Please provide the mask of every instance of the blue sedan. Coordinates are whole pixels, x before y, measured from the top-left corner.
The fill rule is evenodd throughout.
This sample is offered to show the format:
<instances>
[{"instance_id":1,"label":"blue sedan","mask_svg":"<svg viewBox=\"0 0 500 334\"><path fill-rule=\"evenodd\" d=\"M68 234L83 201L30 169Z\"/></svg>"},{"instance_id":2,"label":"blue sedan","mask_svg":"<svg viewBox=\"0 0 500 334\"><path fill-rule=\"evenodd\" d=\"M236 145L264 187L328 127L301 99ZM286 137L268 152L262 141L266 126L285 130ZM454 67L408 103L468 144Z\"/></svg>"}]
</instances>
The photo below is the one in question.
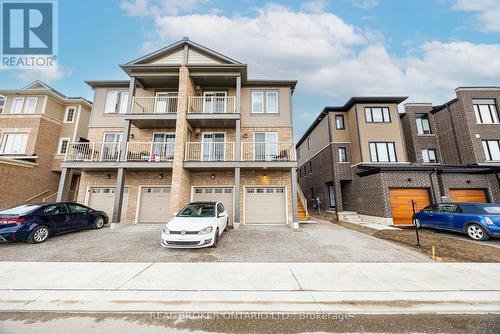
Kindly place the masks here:
<instances>
[{"instance_id":1,"label":"blue sedan","mask_svg":"<svg viewBox=\"0 0 500 334\"><path fill-rule=\"evenodd\" d=\"M74 203L64 203L41 204L28 204L16 206L0 210L0 241L4 242L11 241L26 241L30 243L42 243L50 236L62 234L91 228L98 229L102 228L108 221L108 217L104 212L94 210L86 206Z\"/></svg>"},{"instance_id":2,"label":"blue sedan","mask_svg":"<svg viewBox=\"0 0 500 334\"><path fill-rule=\"evenodd\" d=\"M454 231L464 233L472 239L482 241L487 240L491 237L500 237L500 205L491 203L479 203L465 202L463 203L444 203L427 206L415 215L415 224L420 227L424 227Z\"/></svg>"}]
</instances>

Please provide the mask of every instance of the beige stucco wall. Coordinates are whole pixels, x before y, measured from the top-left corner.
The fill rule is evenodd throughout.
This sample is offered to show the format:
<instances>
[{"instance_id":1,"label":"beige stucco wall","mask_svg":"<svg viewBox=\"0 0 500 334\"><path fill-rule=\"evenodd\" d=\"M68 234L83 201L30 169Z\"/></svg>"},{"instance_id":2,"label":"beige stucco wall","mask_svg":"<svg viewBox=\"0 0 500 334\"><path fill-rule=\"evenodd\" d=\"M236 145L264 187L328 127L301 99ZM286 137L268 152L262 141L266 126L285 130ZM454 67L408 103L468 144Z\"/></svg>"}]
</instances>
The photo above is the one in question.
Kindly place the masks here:
<instances>
[{"instance_id":1,"label":"beige stucco wall","mask_svg":"<svg viewBox=\"0 0 500 334\"><path fill-rule=\"evenodd\" d=\"M334 142L350 142L351 140L351 132L349 118L350 120L350 114L346 112L330 112L329 114L330 124L331 122L332 137ZM340 115L344 116L344 124L345 130L337 130L336 127L336 120L335 122L336 115Z\"/></svg>"},{"instance_id":2,"label":"beige stucco wall","mask_svg":"<svg viewBox=\"0 0 500 334\"><path fill-rule=\"evenodd\" d=\"M241 87L241 127L263 127L267 126L272 127L291 127L290 87L272 87L267 86L263 87ZM251 90L278 90L279 98L279 113L275 114L269 114L265 113L253 114L251 112Z\"/></svg>"},{"instance_id":3,"label":"beige stucco wall","mask_svg":"<svg viewBox=\"0 0 500 334\"><path fill-rule=\"evenodd\" d=\"M324 117L319 123L316 127L309 135L301 144L299 147L300 149L300 159L298 159L298 165L301 165L311 158L329 144L329 138L328 117ZM308 148L308 138L310 138L310 148Z\"/></svg>"}]
</instances>

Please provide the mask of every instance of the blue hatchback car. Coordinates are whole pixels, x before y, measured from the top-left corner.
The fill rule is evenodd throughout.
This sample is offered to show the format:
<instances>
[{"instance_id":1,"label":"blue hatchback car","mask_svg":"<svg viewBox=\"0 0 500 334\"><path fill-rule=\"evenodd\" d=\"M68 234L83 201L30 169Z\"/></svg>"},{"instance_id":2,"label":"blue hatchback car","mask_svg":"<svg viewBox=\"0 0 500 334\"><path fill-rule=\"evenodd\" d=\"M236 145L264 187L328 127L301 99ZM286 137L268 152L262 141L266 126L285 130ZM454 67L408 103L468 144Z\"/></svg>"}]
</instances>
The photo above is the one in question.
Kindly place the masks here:
<instances>
[{"instance_id":1,"label":"blue hatchback car","mask_svg":"<svg viewBox=\"0 0 500 334\"><path fill-rule=\"evenodd\" d=\"M491 203L456 202L458 203L444 203L427 206L414 216L416 225L420 227L424 227L454 231L464 233L472 239L481 241L487 240L491 237L500 237L500 205Z\"/></svg>"},{"instance_id":2,"label":"blue hatchback car","mask_svg":"<svg viewBox=\"0 0 500 334\"><path fill-rule=\"evenodd\" d=\"M58 202L60 203L42 204L28 204L16 206L4 209L0 209L0 241L4 242L11 241L26 241L30 243L39 243L43 242L50 236L92 228L99 229L103 227L108 221L108 217L104 212L94 210L86 206L74 203Z\"/></svg>"}]
</instances>

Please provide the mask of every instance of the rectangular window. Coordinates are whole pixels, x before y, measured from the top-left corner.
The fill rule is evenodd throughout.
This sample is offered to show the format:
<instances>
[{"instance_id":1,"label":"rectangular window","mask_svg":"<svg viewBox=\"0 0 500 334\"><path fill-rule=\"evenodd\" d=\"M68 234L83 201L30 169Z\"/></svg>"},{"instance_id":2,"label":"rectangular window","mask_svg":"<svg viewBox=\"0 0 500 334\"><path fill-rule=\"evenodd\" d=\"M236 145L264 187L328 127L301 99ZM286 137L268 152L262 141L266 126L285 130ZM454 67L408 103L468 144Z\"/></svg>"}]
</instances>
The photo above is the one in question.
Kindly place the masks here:
<instances>
[{"instance_id":1,"label":"rectangular window","mask_svg":"<svg viewBox=\"0 0 500 334\"><path fill-rule=\"evenodd\" d=\"M61 138L59 142L58 153L59 154L66 154L66 153L70 138Z\"/></svg>"},{"instance_id":2,"label":"rectangular window","mask_svg":"<svg viewBox=\"0 0 500 334\"><path fill-rule=\"evenodd\" d=\"M390 123L391 121L389 108L387 107L365 107L365 112L366 122L371 123Z\"/></svg>"},{"instance_id":3,"label":"rectangular window","mask_svg":"<svg viewBox=\"0 0 500 334\"><path fill-rule=\"evenodd\" d=\"M309 173L311 176L313 172L312 171L312 161L309 161Z\"/></svg>"},{"instance_id":4,"label":"rectangular window","mask_svg":"<svg viewBox=\"0 0 500 334\"><path fill-rule=\"evenodd\" d=\"M493 99L477 99L472 101L474 110L476 118L478 124L495 124L500 123L500 119L498 111L496 107L495 100Z\"/></svg>"},{"instance_id":5,"label":"rectangular window","mask_svg":"<svg viewBox=\"0 0 500 334\"><path fill-rule=\"evenodd\" d=\"M72 107L67 107L65 111L64 123L73 123L76 110L76 107Z\"/></svg>"},{"instance_id":6,"label":"rectangular window","mask_svg":"<svg viewBox=\"0 0 500 334\"><path fill-rule=\"evenodd\" d=\"M115 113L126 113L128 101L128 90L108 90L107 93L105 108L104 112L108 114Z\"/></svg>"},{"instance_id":7,"label":"rectangular window","mask_svg":"<svg viewBox=\"0 0 500 334\"><path fill-rule=\"evenodd\" d=\"M277 113L279 112L278 105L278 92L276 91L269 91L267 92L266 93L266 112L269 113Z\"/></svg>"},{"instance_id":8,"label":"rectangular window","mask_svg":"<svg viewBox=\"0 0 500 334\"><path fill-rule=\"evenodd\" d=\"M311 147L311 142L310 138L307 138L307 145L308 151Z\"/></svg>"},{"instance_id":9,"label":"rectangular window","mask_svg":"<svg viewBox=\"0 0 500 334\"><path fill-rule=\"evenodd\" d=\"M28 114L34 114L36 110L36 107L38 99L37 97L27 97L26 100L24 107L23 113Z\"/></svg>"},{"instance_id":10,"label":"rectangular window","mask_svg":"<svg viewBox=\"0 0 500 334\"><path fill-rule=\"evenodd\" d=\"M15 97L13 100L11 112L13 114L18 114L22 113L24 102L24 98Z\"/></svg>"},{"instance_id":11,"label":"rectangular window","mask_svg":"<svg viewBox=\"0 0 500 334\"><path fill-rule=\"evenodd\" d=\"M251 113L279 113L279 95L278 91L251 91Z\"/></svg>"},{"instance_id":12,"label":"rectangular window","mask_svg":"<svg viewBox=\"0 0 500 334\"><path fill-rule=\"evenodd\" d=\"M373 162L397 162L397 159L395 150L395 146L393 142L370 142L369 144L371 160Z\"/></svg>"},{"instance_id":13,"label":"rectangular window","mask_svg":"<svg viewBox=\"0 0 500 334\"><path fill-rule=\"evenodd\" d=\"M2 148L1 152L4 154L25 154L27 143L28 138L28 134L24 133L5 133L3 139Z\"/></svg>"},{"instance_id":14,"label":"rectangular window","mask_svg":"<svg viewBox=\"0 0 500 334\"><path fill-rule=\"evenodd\" d=\"M422 152L423 162L426 163L437 163L436 150L434 149L423 149Z\"/></svg>"},{"instance_id":15,"label":"rectangular window","mask_svg":"<svg viewBox=\"0 0 500 334\"><path fill-rule=\"evenodd\" d=\"M301 157L300 152L300 148L297 148L297 158L300 159Z\"/></svg>"},{"instance_id":16,"label":"rectangular window","mask_svg":"<svg viewBox=\"0 0 500 334\"><path fill-rule=\"evenodd\" d=\"M341 147L338 149L339 157L339 162L347 162L347 149L345 147Z\"/></svg>"},{"instance_id":17,"label":"rectangular window","mask_svg":"<svg viewBox=\"0 0 500 334\"><path fill-rule=\"evenodd\" d=\"M254 113L262 113L264 112L263 108L263 104L264 94L262 91L252 91L251 95L252 97L251 105L252 103L251 112Z\"/></svg>"},{"instance_id":18,"label":"rectangular window","mask_svg":"<svg viewBox=\"0 0 500 334\"><path fill-rule=\"evenodd\" d=\"M336 115L335 117L336 129L339 130L344 130L345 128L344 120L344 116L342 115Z\"/></svg>"},{"instance_id":19,"label":"rectangular window","mask_svg":"<svg viewBox=\"0 0 500 334\"><path fill-rule=\"evenodd\" d=\"M427 134L431 134L432 133L431 130L429 120L427 115L421 115L416 118L417 131L419 135Z\"/></svg>"},{"instance_id":20,"label":"rectangular window","mask_svg":"<svg viewBox=\"0 0 500 334\"><path fill-rule=\"evenodd\" d=\"M485 153L486 161L500 161L500 140L483 140L482 142L484 151Z\"/></svg>"}]
</instances>

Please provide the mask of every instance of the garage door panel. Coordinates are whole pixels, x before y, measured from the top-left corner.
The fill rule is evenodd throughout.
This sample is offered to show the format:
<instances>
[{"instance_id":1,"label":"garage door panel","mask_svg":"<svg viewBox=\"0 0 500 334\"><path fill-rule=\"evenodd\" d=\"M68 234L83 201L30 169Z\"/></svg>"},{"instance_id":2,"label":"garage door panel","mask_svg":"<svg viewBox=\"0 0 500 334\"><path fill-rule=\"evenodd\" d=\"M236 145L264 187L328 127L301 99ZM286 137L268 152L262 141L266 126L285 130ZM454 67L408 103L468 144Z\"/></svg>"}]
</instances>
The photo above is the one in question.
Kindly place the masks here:
<instances>
[{"instance_id":1,"label":"garage door panel","mask_svg":"<svg viewBox=\"0 0 500 334\"><path fill-rule=\"evenodd\" d=\"M479 202L484 203L488 202L487 198L486 189L450 189L449 194L450 192L450 200L453 202Z\"/></svg>"},{"instance_id":2,"label":"garage door panel","mask_svg":"<svg viewBox=\"0 0 500 334\"><path fill-rule=\"evenodd\" d=\"M248 187L245 191L245 224L286 224L286 193L284 187Z\"/></svg>"},{"instance_id":3,"label":"garage door panel","mask_svg":"<svg viewBox=\"0 0 500 334\"><path fill-rule=\"evenodd\" d=\"M148 187L146 186L141 188L141 194L139 208L139 212L138 223L167 223L169 218L170 196L171 191L170 187Z\"/></svg>"},{"instance_id":4,"label":"garage door panel","mask_svg":"<svg viewBox=\"0 0 500 334\"><path fill-rule=\"evenodd\" d=\"M418 211L427 206L430 205L429 191L425 188L389 188L390 196L390 203L393 221L393 224L398 225L408 225L412 224L413 211L412 204L412 199L415 203L415 210Z\"/></svg>"},{"instance_id":5,"label":"garage door panel","mask_svg":"<svg viewBox=\"0 0 500 334\"><path fill-rule=\"evenodd\" d=\"M232 187L193 187L193 201L219 201L223 204L225 208L228 213L230 220L230 224L234 221L233 211L234 201L234 192Z\"/></svg>"},{"instance_id":6,"label":"garage door panel","mask_svg":"<svg viewBox=\"0 0 500 334\"><path fill-rule=\"evenodd\" d=\"M88 206L96 210L104 211L108 215L109 219L112 219L113 211L115 196L115 187L91 187L89 190L90 194L89 195ZM121 221L126 221L128 207L129 189L124 187L121 215Z\"/></svg>"}]
</instances>

